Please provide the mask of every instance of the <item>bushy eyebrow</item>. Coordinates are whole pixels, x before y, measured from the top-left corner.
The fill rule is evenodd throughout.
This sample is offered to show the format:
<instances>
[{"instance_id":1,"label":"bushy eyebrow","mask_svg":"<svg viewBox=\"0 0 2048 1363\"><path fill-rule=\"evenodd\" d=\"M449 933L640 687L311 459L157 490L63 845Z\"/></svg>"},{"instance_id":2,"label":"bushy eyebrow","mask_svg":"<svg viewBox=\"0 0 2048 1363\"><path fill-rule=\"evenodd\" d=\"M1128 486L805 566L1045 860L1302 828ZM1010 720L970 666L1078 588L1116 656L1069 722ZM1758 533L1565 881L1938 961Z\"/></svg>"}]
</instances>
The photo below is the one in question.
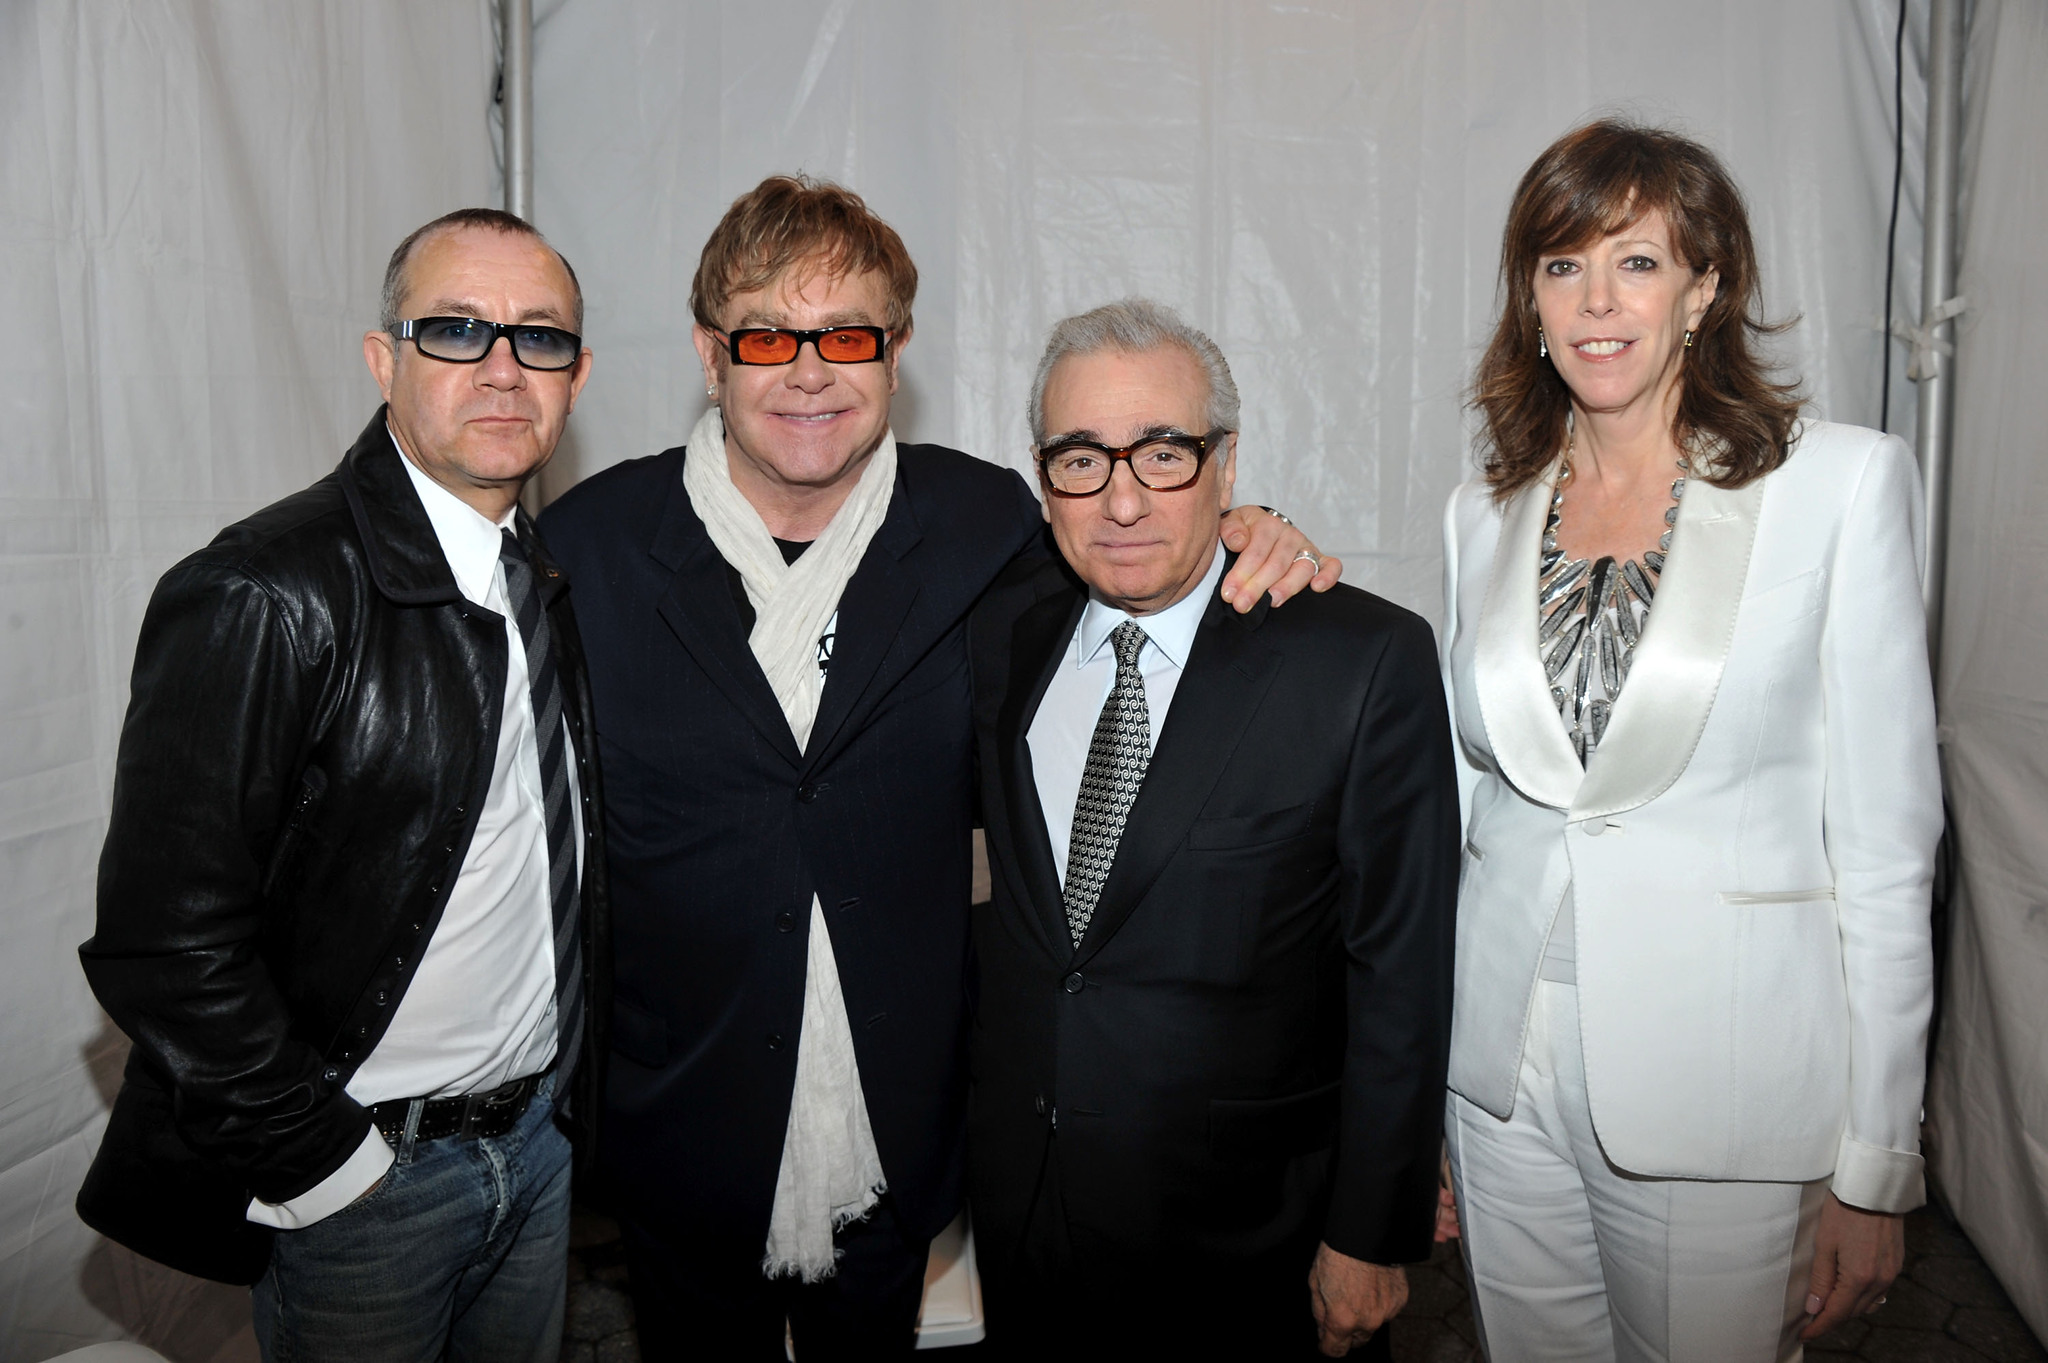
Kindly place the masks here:
<instances>
[{"instance_id":1,"label":"bushy eyebrow","mask_svg":"<svg viewBox=\"0 0 2048 1363\"><path fill-rule=\"evenodd\" d=\"M811 329L813 328L794 328L786 313L757 309L745 313L737 324L741 327L767 327L779 329ZM820 328L860 325L865 326L879 325L864 310L850 309L830 313L816 325Z\"/></svg>"},{"instance_id":2,"label":"bushy eyebrow","mask_svg":"<svg viewBox=\"0 0 2048 1363\"><path fill-rule=\"evenodd\" d=\"M418 316L457 316L475 318L479 320L490 320L487 307L475 299L439 298L426 305ZM541 323L568 329L571 325L570 319L553 307L527 308L513 320L518 323Z\"/></svg>"},{"instance_id":3,"label":"bushy eyebrow","mask_svg":"<svg viewBox=\"0 0 2048 1363\"><path fill-rule=\"evenodd\" d=\"M1114 447L1097 432L1087 427L1049 437L1041 443L1043 448L1077 441ZM1189 435L1187 431L1175 425L1155 423L1141 430L1129 443L1135 444L1163 437Z\"/></svg>"}]
</instances>

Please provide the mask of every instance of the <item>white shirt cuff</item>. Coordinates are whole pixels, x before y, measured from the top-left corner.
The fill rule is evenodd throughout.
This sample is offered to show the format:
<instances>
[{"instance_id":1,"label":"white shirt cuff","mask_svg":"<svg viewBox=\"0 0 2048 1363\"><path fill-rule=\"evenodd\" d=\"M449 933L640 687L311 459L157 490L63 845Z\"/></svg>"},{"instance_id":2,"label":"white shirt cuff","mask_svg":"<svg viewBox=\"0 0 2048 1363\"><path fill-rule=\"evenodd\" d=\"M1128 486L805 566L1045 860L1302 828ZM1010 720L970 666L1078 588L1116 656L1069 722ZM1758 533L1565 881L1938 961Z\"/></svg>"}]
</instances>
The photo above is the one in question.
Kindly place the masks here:
<instances>
[{"instance_id":1,"label":"white shirt cuff","mask_svg":"<svg viewBox=\"0 0 2048 1363\"><path fill-rule=\"evenodd\" d=\"M1872 1212L1899 1214L1919 1208L1925 1201L1924 1161L1918 1153L1884 1148L1858 1141L1844 1134L1840 1144L1830 1188L1838 1200L1851 1207Z\"/></svg>"},{"instance_id":2,"label":"white shirt cuff","mask_svg":"<svg viewBox=\"0 0 2048 1363\"><path fill-rule=\"evenodd\" d=\"M372 1125L356 1151L328 1177L300 1196L276 1205L252 1198L245 1213L247 1221L284 1230L295 1230L308 1227L348 1206L378 1182L395 1161L395 1156L376 1126Z\"/></svg>"}]
</instances>

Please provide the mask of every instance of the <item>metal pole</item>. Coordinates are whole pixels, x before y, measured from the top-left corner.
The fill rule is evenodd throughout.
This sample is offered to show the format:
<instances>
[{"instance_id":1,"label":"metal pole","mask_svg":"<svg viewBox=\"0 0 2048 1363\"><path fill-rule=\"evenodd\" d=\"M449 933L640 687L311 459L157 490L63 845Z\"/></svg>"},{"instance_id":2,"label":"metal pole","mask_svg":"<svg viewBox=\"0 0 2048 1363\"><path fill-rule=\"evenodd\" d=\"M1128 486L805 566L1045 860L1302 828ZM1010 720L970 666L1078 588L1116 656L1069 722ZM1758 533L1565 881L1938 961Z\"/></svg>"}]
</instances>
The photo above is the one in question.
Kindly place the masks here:
<instances>
[{"instance_id":1,"label":"metal pole","mask_svg":"<svg viewBox=\"0 0 2048 1363\"><path fill-rule=\"evenodd\" d=\"M532 59L533 21L532 0L498 0L502 41L501 81L504 137L504 210L532 222L533 152L532 113Z\"/></svg>"},{"instance_id":2,"label":"metal pole","mask_svg":"<svg viewBox=\"0 0 2048 1363\"><path fill-rule=\"evenodd\" d=\"M500 93L502 113L504 165L504 210L530 223L533 219L532 45L533 41L532 0L498 0L501 42ZM543 504L542 477L538 474L528 479L521 493L521 503L529 515L538 516Z\"/></svg>"},{"instance_id":3,"label":"metal pole","mask_svg":"<svg viewBox=\"0 0 2048 1363\"><path fill-rule=\"evenodd\" d=\"M1926 564L1923 576L1930 660L1938 679L1948 536L1949 478L1954 411L1953 317L1947 305L1954 297L1956 274L1956 203L1962 122L1962 71L1965 42L1964 0L1931 0L1926 127L1920 370L1917 404L1916 444L1926 491Z\"/></svg>"}]
</instances>

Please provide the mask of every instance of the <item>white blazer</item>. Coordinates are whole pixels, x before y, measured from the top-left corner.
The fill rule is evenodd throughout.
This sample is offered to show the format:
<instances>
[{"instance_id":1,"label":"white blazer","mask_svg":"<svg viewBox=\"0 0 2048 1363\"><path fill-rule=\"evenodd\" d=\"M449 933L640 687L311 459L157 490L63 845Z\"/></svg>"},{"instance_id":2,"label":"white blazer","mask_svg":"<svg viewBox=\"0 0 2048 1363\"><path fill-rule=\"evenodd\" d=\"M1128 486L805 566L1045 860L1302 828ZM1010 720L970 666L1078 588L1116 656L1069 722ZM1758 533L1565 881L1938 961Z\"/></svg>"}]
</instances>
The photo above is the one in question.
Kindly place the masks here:
<instances>
[{"instance_id":1,"label":"white blazer","mask_svg":"<svg viewBox=\"0 0 2048 1363\"><path fill-rule=\"evenodd\" d=\"M1446 670L1469 793L1460 899L1450 1087L1502 1120L1511 1114L1526 1027L1548 931L1567 889L1574 889L1578 999L1590 1109L1605 1155L1625 1171L1648 1176L1755 1181L1831 1179L1840 1200L1872 1211L1907 1211L1925 1200L1918 1133L1932 976L1928 914L1934 849L1943 820L1919 581L1921 506L1917 467L1902 440L1857 427L1802 422L1783 467L1737 491L1691 479L1648 622L1602 742L1582 771L1549 692L1536 645L1539 542L1557 470L1499 506L1476 480L1456 490L1446 511Z\"/></svg>"}]
</instances>

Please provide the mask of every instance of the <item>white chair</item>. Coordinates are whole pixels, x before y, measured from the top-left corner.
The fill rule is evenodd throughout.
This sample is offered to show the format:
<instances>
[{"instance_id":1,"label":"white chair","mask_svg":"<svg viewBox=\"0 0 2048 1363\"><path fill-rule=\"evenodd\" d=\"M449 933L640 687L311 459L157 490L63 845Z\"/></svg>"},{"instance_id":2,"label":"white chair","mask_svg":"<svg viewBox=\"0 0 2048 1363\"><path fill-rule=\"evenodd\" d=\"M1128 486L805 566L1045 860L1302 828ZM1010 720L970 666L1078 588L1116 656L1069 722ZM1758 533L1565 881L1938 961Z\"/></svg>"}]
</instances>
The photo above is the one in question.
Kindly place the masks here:
<instances>
[{"instance_id":1,"label":"white chair","mask_svg":"<svg viewBox=\"0 0 2048 1363\"><path fill-rule=\"evenodd\" d=\"M985 1330L972 1230L965 1211L934 1238L928 1260L925 1291L918 1321L916 1349L923 1350L974 1344L984 1340ZM792 1337L785 1336L786 1357L794 1362L796 1356Z\"/></svg>"},{"instance_id":2,"label":"white chair","mask_svg":"<svg viewBox=\"0 0 2048 1363\"><path fill-rule=\"evenodd\" d=\"M985 1328L972 1231L965 1212L936 1237L931 1247L916 1347L921 1350L972 1344L984 1339Z\"/></svg>"}]
</instances>

